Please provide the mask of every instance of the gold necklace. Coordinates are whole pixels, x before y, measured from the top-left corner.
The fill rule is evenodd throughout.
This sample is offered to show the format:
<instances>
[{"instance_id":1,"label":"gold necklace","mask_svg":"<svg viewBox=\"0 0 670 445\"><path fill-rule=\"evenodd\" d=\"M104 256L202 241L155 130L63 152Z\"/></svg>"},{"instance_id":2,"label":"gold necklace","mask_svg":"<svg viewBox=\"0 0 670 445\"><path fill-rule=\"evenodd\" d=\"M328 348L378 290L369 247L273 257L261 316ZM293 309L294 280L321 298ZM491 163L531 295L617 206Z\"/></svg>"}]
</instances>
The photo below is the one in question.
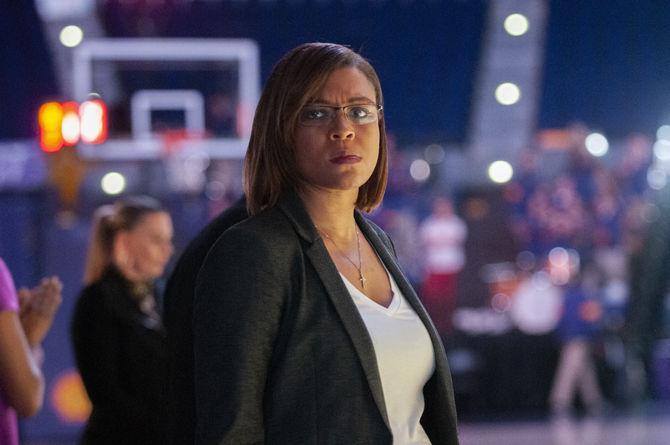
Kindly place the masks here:
<instances>
[{"instance_id":1,"label":"gold necklace","mask_svg":"<svg viewBox=\"0 0 670 445\"><path fill-rule=\"evenodd\" d=\"M356 265L344 252L331 237L317 226L315 226L319 232L323 234L327 239L331 241L340 254L354 266L358 272L359 276L359 280L361 284L361 286L365 291L365 284L367 280L364 276L362 272L362 259L358 229L355 230L357 245L357 251L358 255L359 265Z\"/></svg>"}]
</instances>

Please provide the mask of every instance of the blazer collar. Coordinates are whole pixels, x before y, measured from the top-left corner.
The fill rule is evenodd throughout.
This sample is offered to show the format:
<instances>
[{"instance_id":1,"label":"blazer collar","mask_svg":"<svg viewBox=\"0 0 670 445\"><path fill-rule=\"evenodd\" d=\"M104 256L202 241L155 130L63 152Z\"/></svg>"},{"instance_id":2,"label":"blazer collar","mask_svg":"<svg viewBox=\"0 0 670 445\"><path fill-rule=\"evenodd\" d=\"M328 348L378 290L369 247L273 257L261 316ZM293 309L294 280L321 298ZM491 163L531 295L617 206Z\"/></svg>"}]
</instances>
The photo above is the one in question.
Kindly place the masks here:
<instances>
[{"instance_id":1,"label":"blazer collar","mask_svg":"<svg viewBox=\"0 0 670 445\"><path fill-rule=\"evenodd\" d=\"M278 206L291 222L296 232L310 244L306 249L306 254L312 264L324 286L325 290L343 324L345 329L351 340L367 379L374 400L386 425L390 429L376 357L372 341L365 325L343 282L335 265L330 257L321 237L317 231L302 202L296 193L287 193L280 199Z\"/></svg>"}]
</instances>

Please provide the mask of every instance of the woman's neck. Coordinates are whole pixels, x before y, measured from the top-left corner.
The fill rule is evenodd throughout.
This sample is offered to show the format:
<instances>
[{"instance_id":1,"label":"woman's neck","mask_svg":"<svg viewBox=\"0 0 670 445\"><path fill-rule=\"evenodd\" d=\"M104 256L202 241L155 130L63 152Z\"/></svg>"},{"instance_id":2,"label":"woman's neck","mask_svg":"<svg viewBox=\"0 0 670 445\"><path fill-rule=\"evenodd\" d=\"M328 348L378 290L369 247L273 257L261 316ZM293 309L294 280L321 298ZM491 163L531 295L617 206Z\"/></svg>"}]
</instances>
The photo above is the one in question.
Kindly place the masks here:
<instances>
[{"instance_id":1,"label":"woman's neck","mask_svg":"<svg viewBox=\"0 0 670 445\"><path fill-rule=\"evenodd\" d=\"M317 189L311 188L299 192L308 213L314 223L320 231L335 239L346 240L353 239L356 235L356 225L354 217L354 212L357 195L357 191L345 190L347 191Z\"/></svg>"}]
</instances>

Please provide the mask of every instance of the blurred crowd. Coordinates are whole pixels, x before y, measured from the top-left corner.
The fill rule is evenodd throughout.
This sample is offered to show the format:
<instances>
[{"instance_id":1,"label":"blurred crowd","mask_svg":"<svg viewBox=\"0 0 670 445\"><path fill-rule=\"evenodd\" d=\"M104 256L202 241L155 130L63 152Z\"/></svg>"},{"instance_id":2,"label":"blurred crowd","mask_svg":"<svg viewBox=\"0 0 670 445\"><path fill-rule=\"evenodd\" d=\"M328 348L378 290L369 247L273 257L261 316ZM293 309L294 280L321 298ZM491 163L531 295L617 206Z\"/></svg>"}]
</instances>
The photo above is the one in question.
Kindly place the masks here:
<instances>
[{"instance_id":1,"label":"blurred crowd","mask_svg":"<svg viewBox=\"0 0 670 445\"><path fill-rule=\"evenodd\" d=\"M383 207L373 216L394 240L401 260L448 345L450 336L459 334L459 311L475 306L500 321L500 332L517 329L528 334L549 334L555 340L559 353L552 391L548 394L549 406L557 412L565 412L574 394L581 391L582 405L596 413L602 408L602 394L596 373L602 378L603 367L608 370L608 396L621 400L630 397L629 354L627 340L635 341L629 310L636 279L634 264L643 255L649 224L658 218L657 191L648 184L648 173L653 164L652 141L644 135L634 134L613 145L605 156L597 156L588 151L585 141L589 131L584 126L576 125L563 131L559 146L543 145L542 140L519 155L513 180L491 193L496 204L473 208L470 190L446 187L439 177L422 183L414 180L409 173L410 156L400 153L393 158L389 186ZM490 211L497 206L502 206L502 217L486 229L500 238L510 238L506 253L483 262L472 257L486 249L485 241L473 239L481 234L470 231L479 211ZM517 310L537 318L524 326L515 306L520 306L530 283L537 288L546 277L546 290L534 292L535 308ZM459 274L476 274L479 281L486 280L490 269L496 271L481 295L474 295L472 289L459 283ZM646 382L653 396L654 387L652 379Z\"/></svg>"}]
</instances>

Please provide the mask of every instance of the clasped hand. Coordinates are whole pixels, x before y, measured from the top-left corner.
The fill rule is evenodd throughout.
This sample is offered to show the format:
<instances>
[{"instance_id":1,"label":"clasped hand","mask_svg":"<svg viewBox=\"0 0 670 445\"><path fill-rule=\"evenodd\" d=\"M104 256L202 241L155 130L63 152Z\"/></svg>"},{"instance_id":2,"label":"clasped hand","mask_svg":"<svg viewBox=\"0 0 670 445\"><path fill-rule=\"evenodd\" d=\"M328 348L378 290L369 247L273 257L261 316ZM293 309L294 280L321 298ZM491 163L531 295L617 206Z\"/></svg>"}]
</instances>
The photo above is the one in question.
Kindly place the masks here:
<instances>
[{"instance_id":1,"label":"clasped hand","mask_svg":"<svg viewBox=\"0 0 670 445\"><path fill-rule=\"evenodd\" d=\"M29 344L33 348L39 346L49 330L62 299L61 293L62 289L62 283L56 276L52 277L43 278L37 286L31 289L23 288L19 289L18 293L20 310L19 313L20 320Z\"/></svg>"}]
</instances>

